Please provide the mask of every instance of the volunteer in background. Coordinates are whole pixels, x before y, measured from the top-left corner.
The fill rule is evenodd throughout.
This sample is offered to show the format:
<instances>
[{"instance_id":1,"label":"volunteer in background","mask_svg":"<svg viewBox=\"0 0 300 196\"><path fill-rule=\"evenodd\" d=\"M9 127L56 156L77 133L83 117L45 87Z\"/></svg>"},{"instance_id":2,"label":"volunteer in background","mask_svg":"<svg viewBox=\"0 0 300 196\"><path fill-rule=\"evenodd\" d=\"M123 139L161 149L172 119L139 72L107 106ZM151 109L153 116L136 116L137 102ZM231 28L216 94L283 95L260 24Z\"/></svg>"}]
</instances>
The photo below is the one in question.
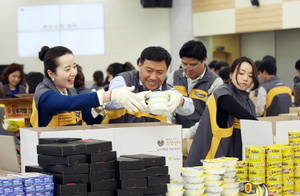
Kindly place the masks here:
<instances>
[{"instance_id":1,"label":"volunteer in background","mask_svg":"<svg viewBox=\"0 0 300 196\"><path fill-rule=\"evenodd\" d=\"M97 124L101 123L102 117L91 108L97 107L108 101L115 101L123 105L130 111L137 111L137 108L147 108L143 98L137 94L130 92L134 90L134 87L127 87L105 92L102 90L96 92L81 94L74 89L74 82L77 72L77 66L72 51L65 47L59 46L51 48L44 46L39 53L39 59L44 62L44 72L45 76L42 82L37 86L33 102L33 112L30 121L33 127L38 127L72 125L81 125L84 121L88 124Z\"/></svg>"},{"instance_id":2,"label":"volunteer in background","mask_svg":"<svg viewBox=\"0 0 300 196\"><path fill-rule=\"evenodd\" d=\"M28 73L28 74L25 79L26 93L28 94L32 94L34 93L36 88L39 83L43 81L44 75L42 73L38 72L32 72Z\"/></svg>"},{"instance_id":3,"label":"volunteer in background","mask_svg":"<svg viewBox=\"0 0 300 196\"><path fill-rule=\"evenodd\" d=\"M230 71L231 82L220 86L216 89L207 101L207 106L204 111L197 130L186 161L184 166L197 166L202 164L199 160L221 157L223 156L228 157L236 157L242 160L242 147L241 132L239 124L239 119L247 119L256 120L255 113L255 107L251 99L249 99L249 94L246 90L252 85L254 91L258 86L258 76L255 64L252 60L246 57L240 57L233 62Z\"/></svg>"},{"instance_id":4,"label":"volunteer in background","mask_svg":"<svg viewBox=\"0 0 300 196\"><path fill-rule=\"evenodd\" d=\"M24 84L25 76L22 65L16 63L12 63L4 69L1 75L1 80L3 84L4 98L18 98L14 95L17 94L26 94L25 89L26 91L26 87L22 84Z\"/></svg>"},{"instance_id":5,"label":"volunteer in background","mask_svg":"<svg viewBox=\"0 0 300 196\"><path fill-rule=\"evenodd\" d=\"M219 86L223 83L222 79L215 73L209 69L206 65L207 55L207 51L203 43L199 41L192 40L185 43L180 49L179 54L182 64L181 63L182 68L177 70L172 74L169 75L167 83L172 86L179 92L184 96L189 97L193 100L193 103L195 108L194 112L190 115L185 115L175 114L176 122L177 124L181 124L183 129L183 138L186 139L193 138L197 129L197 125L201 117L206 106L205 102L211 93Z\"/></svg>"},{"instance_id":6,"label":"volunteer in background","mask_svg":"<svg viewBox=\"0 0 300 196\"><path fill-rule=\"evenodd\" d=\"M296 82L294 84L294 92L293 90L294 96L294 105L295 107L299 107L300 105L300 81ZM297 72L297 75L299 78L300 74L300 59L298 60L297 60L295 64L295 68Z\"/></svg>"},{"instance_id":7,"label":"volunteer in background","mask_svg":"<svg viewBox=\"0 0 300 196\"><path fill-rule=\"evenodd\" d=\"M281 80L276 76L277 69L275 63L269 60L264 60L258 65L258 70L261 78L264 82L258 91L256 106L256 116L260 117L261 116L277 116L280 114L289 113L289 108L292 107L292 91L288 84Z\"/></svg>"},{"instance_id":8,"label":"volunteer in background","mask_svg":"<svg viewBox=\"0 0 300 196\"><path fill-rule=\"evenodd\" d=\"M107 110L105 119L104 119L103 123L126 123L149 122L167 122L167 116L171 113L175 112L182 115L191 115L194 111L194 106L191 99L183 96L178 92L174 89L168 86L166 82L166 77L171 60L171 57L168 51L161 47L152 46L147 48L142 51L140 58L140 62L138 66L138 70L134 70L121 73L110 81L109 90L118 89L122 87L131 86L136 86L134 93L153 91L167 91L169 94L169 100L167 104L167 108L164 115L155 115L149 114L149 111L145 110L141 110L137 112L130 112L123 106L119 104L114 102L110 102L106 104L105 109Z\"/></svg>"}]
</instances>

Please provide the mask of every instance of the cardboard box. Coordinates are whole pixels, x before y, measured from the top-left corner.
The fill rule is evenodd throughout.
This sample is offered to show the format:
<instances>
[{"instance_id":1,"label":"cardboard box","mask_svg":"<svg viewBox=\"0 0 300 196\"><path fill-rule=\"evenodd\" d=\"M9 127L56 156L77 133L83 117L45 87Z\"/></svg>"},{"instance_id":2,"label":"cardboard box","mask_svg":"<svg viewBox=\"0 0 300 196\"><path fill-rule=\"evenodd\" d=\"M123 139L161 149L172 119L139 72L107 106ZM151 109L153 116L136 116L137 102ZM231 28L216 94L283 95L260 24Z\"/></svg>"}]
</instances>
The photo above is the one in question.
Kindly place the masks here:
<instances>
[{"instance_id":1,"label":"cardboard box","mask_svg":"<svg viewBox=\"0 0 300 196\"><path fill-rule=\"evenodd\" d=\"M276 144L288 144L288 132L292 130L299 130L300 116L276 116L272 117L266 117L258 118L258 121L248 120L240 120L241 130L242 136L243 146L244 150L246 146L260 146ZM244 159L246 157L243 155Z\"/></svg>"},{"instance_id":2,"label":"cardboard box","mask_svg":"<svg viewBox=\"0 0 300 196\"><path fill-rule=\"evenodd\" d=\"M109 161L107 162L91 163L89 165L89 169L90 173L97 172L106 171L115 170L116 166L116 162L114 161Z\"/></svg>"},{"instance_id":3,"label":"cardboard box","mask_svg":"<svg viewBox=\"0 0 300 196\"><path fill-rule=\"evenodd\" d=\"M87 163L79 163L81 164L70 165L72 166L64 165L43 165L43 172L46 172L60 174L82 174L89 173L89 164Z\"/></svg>"},{"instance_id":4,"label":"cardboard box","mask_svg":"<svg viewBox=\"0 0 300 196\"><path fill-rule=\"evenodd\" d=\"M88 196L114 196L114 190L105 190L103 191L98 191L92 192L88 192Z\"/></svg>"},{"instance_id":5,"label":"cardboard box","mask_svg":"<svg viewBox=\"0 0 300 196\"><path fill-rule=\"evenodd\" d=\"M109 180L105 180L93 182L88 183L88 192L100 191L105 190L112 190L117 188L117 180L115 179L107 179Z\"/></svg>"},{"instance_id":6,"label":"cardboard box","mask_svg":"<svg viewBox=\"0 0 300 196\"><path fill-rule=\"evenodd\" d=\"M78 140L82 140L82 138L39 138L39 144L46 144L61 143L65 143Z\"/></svg>"},{"instance_id":7,"label":"cardboard box","mask_svg":"<svg viewBox=\"0 0 300 196\"><path fill-rule=\"evenodd\" d=\"M147 186L147 181L144 177L143 179L132 179L118 180L118 189L129 189L142 188L146 188Z\"/></svg>"},{"instance_id":8,"label":"cardboard box","mask_svg":"<svg viewBox=\"0 0 300 196\"><path fill-rule=\"evenodd\" d=\"M118 189L116 190L115 191L115 196L142 196L143 194L143 189L127 189L129 190L122 189Z\"/></svg>"},{"instance_id":9,"label":"cardboard box","mask_svg":"<svg viewBox=\"0 0 300 196\"><path fill-rule=\"evenodd\" d=\"M117 155L116 151L108 151L104 152L94 153L90 154L90 163L100 162L107 161L115 161L117 157Z\"/></svg>"},{"instance_id":10,"label":"cardboard box","mask_svg":"<svg viewBox=\"0 0 300 196\"><path fill-rule=\"evenodd\" d=\"M5 106L5 118L30 118L30 117L32 113L32 105L33 95L30 95L25 98L18 98L4 99L0 99L0 104L4 104Z\"/></svg>"},{"instance_id":11,"label":"cardboard box","mask_svg":"<svg viewBox=\"0 0 300 196\"><path fill-rule=\"evenodd\" d=\"M68 175L58 174L51 173L49 174L53 175L53 181L56 183L60 184L75 183L88 183L89 179L88 176L90 175L86 174L66 174Z\"/></svg>"},{"instance_id":12,"label":"cardboard box","mask_svg":"<svg viewBox=\"0 0 300 196\"><path fill-rule=\"evenodd\" d=\"M19 173L21 170L20 166L16 149L14 137L12 136L0 135L0 155L1 159L0 164L0 174L4 174Z\"/></svg>"},{"instance_id":13,"label":"cardboard box","mask_svg":"<svg viewBox=\"0 0 300 196\"><path fill-rule=\"evenodd\" d=\"M147 186L156 186L165 184L170 183L170 175L161 175L159 176L149 176L145 179L147 179Z\"/></svg>"},{"instance_id":14,"label":"cardboard box","mask_svg":"<svg viewBox=\"0 0 300 196\"><path fill-rule=\"evenodd\" d=\"M168 166L154 166L152 167L146 167L145 170L146 172L146 176L153 176L164 175L168 175Z\"/></svg>"},{"instance_id":15,"label":"cardboard box","mask_svg":"<svg viewBox=\"0 0 300 196\"><path fill-rule=\"evenodd\" d=\"M146 173L145 169L140 169L142 170L120 170L116 171L116 179L120 180L129 179L144 178L146 177Z\"/></svg>"},{"instance_id":16,"label":"cardboard box","mask_svg":"<svg viewBox=\"0 0 300 196\"><path fill-rule=\"evenodd\" d=\"M113 150L117 152L117 156L129 154L149 154L153 155L164 156L172 179L180 179L180 169L182 166L182 156L181 125L157 122L151 123L135 123L113 124L103 124L91 126L73 126L51 127L27 128L20 128L21 140L21 152L27 152L21 155L22 161L22 171L25 171L25 165L37 165L37 157L36 146L38 143L39 138L70 138L70 136L86 139L90 138L102 140L112 141Z\"/></svg>"},{"instance_id":17,"label":"cardboard box","mask_svg":"<svg viewBox=\"0 0 300 196\"><path fill-rule=\"evenodd\" d=\"M148 187L144 189L144 195L157 194L163 194L167 193L168 189L167 191L167 186L166 184L164 185L160 185L156 186Z\"/></svg>"},{"instance_id":18,"label":"cardboard box","mask_svg":"<svg viewBox=\"0 0 300 196\"><path fill-rule=\"evenodd\" d=\"M70 142L68 143L77 144L81 144L85 145L86 151L86 153L96 153L110 151L112 150L112 143L113 142L104 140L88 139L84 139L82 140L78 140Z\"/></svg>"},{"instance_id":19,"label":"cardboard box","mask_svg":"<svg viewBox=\"0 0 300 196\"><path fill-rule=\"evenodd\" d=\"M145 167L154 166L161 166L165 165L166 161L165 163L165 158L164 156L160 156L148 154L134 154L132 155L121 155L121 157L134 158L142 160L146 161L145 162Z\"/></svg>"},{"instance_id":20,"label":"cardboard box","mask_svg":"<svg viewBox=\"0 0 300 196\"><path fill-rule=\"evenodd\" d=\"M59 184L55 183L55 194L63 195L64 194L70 194L83 193L87 193L87 184L85 183L75 183L63 184Z\"/></svg>"},{"instance_id":21,"label":"cardboard box","mask_svg":"<svg viewBox=\"0 0 300 196\"><path fill-rule=\"evenodd\" d=\"M81 163L87 163L89 160L89 158L87 154L75 155L71 155L62 157L60 156L42 155L39 154L38 157L38 164L40 165L44 165L48 164L55 165L59 164L62 165L73 165Z\"/></svg>"},{"instance_id":22,"label":"cardboard box","mask_svg":"<svg viewBox=\"0 0 300 196\"><path fill-rule=\"evenodd\" d=\"M112 171L105 171L99 172L89 173L89 182L101 181L104 180L111 179L115 179L115 170L110 170Z\"/></svg>"},{"instance_id":23,"label":"cardboard box","mask_svg":"<svg viewBox=\"0 0 300 196\"><path fill-rule=\"evenodd\" d=\"M116 169L119 170L133 170L137 169L135 170L144 169L145 167L145 161L143 160L130 158L124 157L117 157L116 165Z\"/></svg>"},{"instance_id":24,"label":"cardboard box","mask_svg":"<svg viewBox=\"0 0 300 196\"><path fill-rule=\"evenodd\" d=\"M85 154L86 152L86 146L82 144L74 143L55 143L53 144L41 144L37 145L37 153L39 154L46 155L63 156L81 154Z\"/></svg>"}]
</instances>

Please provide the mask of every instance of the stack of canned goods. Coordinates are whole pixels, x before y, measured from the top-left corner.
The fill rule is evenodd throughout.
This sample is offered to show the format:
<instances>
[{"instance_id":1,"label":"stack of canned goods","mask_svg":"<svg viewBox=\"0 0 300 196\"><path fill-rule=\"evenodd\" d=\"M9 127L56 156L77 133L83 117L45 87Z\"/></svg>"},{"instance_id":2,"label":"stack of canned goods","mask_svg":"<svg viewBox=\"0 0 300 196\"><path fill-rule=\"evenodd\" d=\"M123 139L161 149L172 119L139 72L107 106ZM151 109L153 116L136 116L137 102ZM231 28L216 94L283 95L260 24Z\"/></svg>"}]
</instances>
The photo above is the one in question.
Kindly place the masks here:
<instances>
[{"instance_id":1,"label":"stack of canned goods","mask_svg":"<svg viewBox=\"0 0 300 196\"><path fill-rule=\"evenodd\" d=\"M294 146L294 194L296 195L300 195L300 145L298 146Z\"/></svg>"},{"instance_id":2,"label":"stack of canned goods","mask_svg":"<svg viewBox=\"0 0 300 196\"><path fill-rule=\"evenodd\" d=\"M294 147L292 146L286 145L282 145L282 155L283 159L282 164L282 194L286 196L293 195L294 191L294 151L293 153Z\"/></svg>"},{"instance_id":3,"label":"stack of canned goods","mask_svg":"<svg viewBox=\"0 0 300 196\"><path fill-rule=\"evenodd\" d=\"M265 170L265 158L266 160L265 148L260 146L247 146L246 149L246 160L248 163L249 180L252 182L265 183L265 179L266 175Z\"/></svg>"}]
</instances>

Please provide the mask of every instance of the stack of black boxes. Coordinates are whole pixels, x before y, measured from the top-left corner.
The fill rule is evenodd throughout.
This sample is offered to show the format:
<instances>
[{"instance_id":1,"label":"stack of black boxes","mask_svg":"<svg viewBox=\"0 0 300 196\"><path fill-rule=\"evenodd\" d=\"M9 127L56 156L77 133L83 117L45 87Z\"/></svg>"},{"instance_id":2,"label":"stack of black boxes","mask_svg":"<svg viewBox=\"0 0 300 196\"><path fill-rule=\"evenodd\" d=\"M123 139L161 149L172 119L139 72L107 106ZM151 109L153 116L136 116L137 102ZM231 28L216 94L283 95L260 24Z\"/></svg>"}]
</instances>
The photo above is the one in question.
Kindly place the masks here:
<instances>
[{"instance_id":1,"label":"stack of black boxes","mask_svg":"<svg viewBox=\"0 0 300 196\"><path fill-rule=\"evenodd\" d=\"M40 139L40 144L37 146L38 160L39 165L42 165L42 169L44 173L52 174L55 185L55 195L60 196L66 195L70 196L113 196L114 191L117 187L117 182L115 178L115 168L116 152L112 150L112 145L111 141L98 140L92 139L87 140L75 139L71 141L69 139L63 140L67 143L59 143L55 142L57 138L50 138L47 143L43 141L47 139ZM51 144L50 140L53 140Z\"/></svg>"},{"instance_id":2,"label":"stack of black boxes","mask_svg":"<svg viewBox=\"0 0 300 196\"><path fill-rule=\"evenodd\" d=\"M133 155L123 155L117 158L117 166L116 177L118 180L118 187L117 191L119 196L132 195L159 196L164 196L167 191L167 185L170 181L170 176L168 173L168 166L165 165L165 157L161 156L144 154L135 154ZM130 191L136 194L128 194Z\"/></svg>"}]
</instances>

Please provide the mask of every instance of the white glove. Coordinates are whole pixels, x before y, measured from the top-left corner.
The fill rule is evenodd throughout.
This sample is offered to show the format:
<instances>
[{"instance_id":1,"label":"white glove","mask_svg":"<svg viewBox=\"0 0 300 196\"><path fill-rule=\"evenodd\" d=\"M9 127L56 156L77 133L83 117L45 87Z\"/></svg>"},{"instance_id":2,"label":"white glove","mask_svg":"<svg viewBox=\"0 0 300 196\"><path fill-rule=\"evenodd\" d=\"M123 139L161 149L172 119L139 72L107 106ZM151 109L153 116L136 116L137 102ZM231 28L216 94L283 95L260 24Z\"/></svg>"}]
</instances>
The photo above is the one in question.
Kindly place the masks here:
<instances>
[{"instance_id":1,"label":"white glove","mask_svg":"<svg viewBox=\"0 0 300 196\"><path fill-rule=\"evenodd\" d=\"M169 91L165 91L168 95L169 93L169 101L167 103L167 107L164 113L164 115L167 115L174 112L174 111L179 105L181 101L182 97L179 93L176 93L172 91L168 90Z\"/></svg>"},{"instance_id":2,"label":"white glove","mask_svg":"<svg viewBox=\"0 0 300 196\"><path fill-rule=\"evenodd\" d=\"M119 89L115 89L111 90L111 101L114 101L121 105L122 105L130 112L138 112L138 108L147 108L144 97L137 94L130 92L132 91L136 88L133 86L131 87L124 87Z\"/></svg>"},{"instance_id":3,"label":"white glove","mask_svg":"<svg viewBox=\"0 0 300 196\"><path fill-rule=\"evenodd\" d=\"M146 102L145 103L146 98L145 96L149 93L151 92L151 90L149 91L144 91L137 93L136 94L136 95L145 101L142 102L146 104L141 104L141 107L138 108L144 113L150 113L149 107L148 106Z\"/></svg>"},{"instance_id":4,"label":"white glove","mask_svg":"<svg viewBox=\"0 0 300 196\"><path fill-rule=\"evenodd\" d=\"M183 128L182 131L182 139L191 139L191 132L189 128Z\"/></svg>"}]
</instances>

